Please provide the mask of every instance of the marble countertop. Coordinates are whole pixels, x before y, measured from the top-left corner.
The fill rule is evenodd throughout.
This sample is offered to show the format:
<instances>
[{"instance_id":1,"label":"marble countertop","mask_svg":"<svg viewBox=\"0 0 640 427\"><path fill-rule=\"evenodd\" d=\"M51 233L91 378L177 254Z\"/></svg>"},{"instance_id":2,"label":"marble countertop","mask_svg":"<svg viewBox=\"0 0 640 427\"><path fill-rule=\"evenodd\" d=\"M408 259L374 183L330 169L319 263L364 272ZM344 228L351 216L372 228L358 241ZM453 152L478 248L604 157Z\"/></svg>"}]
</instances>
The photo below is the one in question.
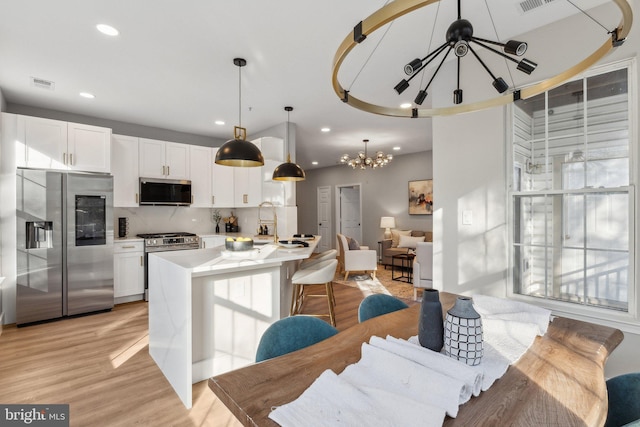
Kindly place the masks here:
<instances>
[{"instance_id":1,"label":"marble countertop","mask_svg":"<svg viewBox=\"0 0 640 427\"><path fill-rule=\"evenodd\" d=\"M318 236L314 240L308 241L309 247L287 248L274 244L256 245L252 251L229 253L223 246L219 246L207 249L200 249L149 253L149 257L156 256L171 262L182 268L189 270L195 275L204 275L210 273L219 273L240 268L255 268L308 258L313 252L319 240Z\"/></svg>"}]
</instances>

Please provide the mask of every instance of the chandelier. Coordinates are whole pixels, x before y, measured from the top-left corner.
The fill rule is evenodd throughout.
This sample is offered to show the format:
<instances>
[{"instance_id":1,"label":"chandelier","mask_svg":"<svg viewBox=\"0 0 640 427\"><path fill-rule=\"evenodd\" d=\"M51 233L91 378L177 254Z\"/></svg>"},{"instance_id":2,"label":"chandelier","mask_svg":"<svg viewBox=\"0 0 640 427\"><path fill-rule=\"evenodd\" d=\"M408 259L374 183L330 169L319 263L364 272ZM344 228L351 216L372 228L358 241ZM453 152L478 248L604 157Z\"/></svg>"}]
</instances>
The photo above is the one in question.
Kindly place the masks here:
<instances>
[{"instance_id":1,"label":"chandelier","mask_svg":"<svg viewBox=\"0 0 640 427\"><path fill-rule=\"evenodd\" d=\"M479 52L489 52L501 56L505 60L516 64L515 69L530 75L538 65L534 62L521 57L526 51L527 43L510 40L504 43L477 37L473 34L473 25L467 20L462 18L460 11L460 0L458 0L458 15L445 34L445 42L422 58L417 58L404 65L405 74L409 77L400 81L394 88L398 95L407 89L410 81L424 70L433 61L444 52L444 58L440 59L434 73L425 87L420 87L412 108L402 108L380 105L363 100L342 85L339 80L340 69L349 53L360 44L364 43L369 35L397 19L418 9L440 2L442 0L397 0L387 3L381 8L357 24L342 42L334 56L332 71L332 85L335 93L344 103L363 111L387 116L417 118L464 113L508 104L519 99L527 99L558 86L584 71L596 63L612 50L622 45L630 31L633 19L633 12L628 0L609 0L620 10L622 17L617 27L608 29L598 22L606 34L603 43L582 60L555 75L537 83L524 87L511 87L500 77L495 75L480 57ZM460 83L460 61L468 53L479 62L492 79L492 85L499 94L497 97L464 103ZM458 63L457 84L453 92L453 105L433 108L420 108L427 95L427 90L450 52ZM568 2L579 11L593 20L587 13L571 2ZM483 49L474 49L474 45Z\"/></svg>"},{"instance_id":2,"label":"chandelier","mask_svg":"<svg viewBox=\"0 0 640 427\"><path fill-rule=\"evenodd\" d=\"M360 151L355 157L351 158L348 154L344 154L340 159L340 163L350 166L354 169L379 168L380 168L388 164L393 158L393 154L385 154L381 151L377 151L374 157L369 157L367 153L367 147L368 139L364 139L365 148L364 151Z\"/></svg>"}]
</instances>

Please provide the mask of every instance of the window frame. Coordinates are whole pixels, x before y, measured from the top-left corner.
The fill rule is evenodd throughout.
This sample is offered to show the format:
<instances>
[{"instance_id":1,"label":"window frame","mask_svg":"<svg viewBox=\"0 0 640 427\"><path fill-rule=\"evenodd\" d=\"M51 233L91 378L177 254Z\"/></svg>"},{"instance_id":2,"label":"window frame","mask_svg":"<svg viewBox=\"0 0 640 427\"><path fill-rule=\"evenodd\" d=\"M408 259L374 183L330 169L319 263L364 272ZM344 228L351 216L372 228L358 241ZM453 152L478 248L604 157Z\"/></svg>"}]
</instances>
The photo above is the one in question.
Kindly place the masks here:
<instances>
[{"instance_id":1,"label":"window frame","mask_svg":"<svg viewBox=\"0 0 640 427\"><path fill-rule=\"evenodd\" d=\"M521 170L526 166L514 160L514 105L510 104L506 110L506 125L505 170L507 218L507 249L508 263L506 295L510 298L551 309L554 314L607 325L632 333L640 334L640 287L636 279L636 271L640 271L640 261L635 255L640 252L640 238L636 231L636 217L640 210L636 190L639 175L638 166L639 143L638 139L638 83L635 57L591 68L570 81L581 80L609 72L626 68L628 78L629 168L629 184L626 188L629 202L629 251L628 312L526 295L515 292L514 262L515 242L515 196L536 196L556 194L568 194L572 190L517 191L514 187L514 174L517 168ZM591 192L588 189L581 189L580 194ZM611 189L620 190L620 187ZM548 158L547 152L544 158Z\"/></svg>"}]
</instances>

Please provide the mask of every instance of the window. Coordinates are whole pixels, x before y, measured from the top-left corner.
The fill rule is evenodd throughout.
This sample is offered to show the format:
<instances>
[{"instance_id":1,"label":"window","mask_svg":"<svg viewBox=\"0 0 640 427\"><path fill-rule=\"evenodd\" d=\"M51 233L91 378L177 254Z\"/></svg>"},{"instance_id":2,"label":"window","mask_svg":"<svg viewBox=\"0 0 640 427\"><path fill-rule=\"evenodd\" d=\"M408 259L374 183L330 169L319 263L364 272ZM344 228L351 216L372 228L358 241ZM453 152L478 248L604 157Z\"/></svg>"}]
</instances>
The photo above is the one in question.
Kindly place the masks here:
<instances>
[{"instance_id":1,"label":"window","mask_svg":"<svg viewBox=\"0 0 640 427\"><path fill-rule=\"evenodd\" d=\"M514 103L512 111L512 184L510 194L512 212L511 255L513 293L546 299L627 312L629 308L630 287L633 283L632 276L634 193L632 182L630 148L631 113L629 92L630 62L595 71L540 95Z\"/></svg>"}]
</instances>

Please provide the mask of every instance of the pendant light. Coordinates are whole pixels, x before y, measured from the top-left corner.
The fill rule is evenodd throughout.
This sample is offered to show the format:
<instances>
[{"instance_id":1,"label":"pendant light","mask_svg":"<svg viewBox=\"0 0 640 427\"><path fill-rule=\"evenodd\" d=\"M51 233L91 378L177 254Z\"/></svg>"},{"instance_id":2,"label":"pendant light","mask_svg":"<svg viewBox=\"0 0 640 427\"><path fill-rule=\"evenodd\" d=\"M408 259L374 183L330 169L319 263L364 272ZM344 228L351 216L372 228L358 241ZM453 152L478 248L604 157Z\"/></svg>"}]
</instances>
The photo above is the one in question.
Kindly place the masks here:
<instances>
[{"instance_id":1,"label":"pendant light","mask_svg":"<svg viewBox=\"0 0 640 427\"><path fill-rule=\"evenodd\" d=\"M241 126L241 68L246 65L246 60L242 58L234 58L233 63L239 68L239 126L234 126L234 139L227 141L218 149L215 160L216 164L239 167L258 167L264 165L264 158L259 148L254 144L246 140L246 129Z\"/></svg>"},{"instance_id":2,"label":"pendant light","mask_svg":"<svg viewBox=\"0 0 640 427\"><path fill-rule=\"evenodd\" d=\"M293 107L287 106L284 108L287 113L286 141L287 157L287 161L277 166L274 170L272 179L278 181L302 181L306 179L304 170L298 165L292 162L291 161L289 147L289 114L293 109Z\"/></svg>"}]
</instances>

